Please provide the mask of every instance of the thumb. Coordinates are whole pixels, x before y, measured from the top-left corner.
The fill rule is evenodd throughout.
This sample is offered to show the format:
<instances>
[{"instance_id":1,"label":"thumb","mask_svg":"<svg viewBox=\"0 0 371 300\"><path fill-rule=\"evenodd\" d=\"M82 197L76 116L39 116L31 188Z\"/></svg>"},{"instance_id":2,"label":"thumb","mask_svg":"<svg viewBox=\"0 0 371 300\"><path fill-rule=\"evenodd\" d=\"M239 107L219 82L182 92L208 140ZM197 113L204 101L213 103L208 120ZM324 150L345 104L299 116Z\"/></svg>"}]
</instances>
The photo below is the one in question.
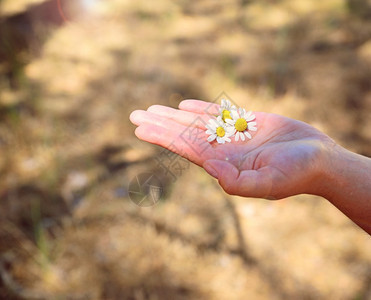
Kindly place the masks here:
<instances>
[{"instance_id":1,"label":"thumb","mask_svg":"<svg viewBox=\"0 0 371 300\"><path fill-rule=\"evenodd\" d=\"M249 197L271 198L270 194L272 190L272 175L268 167L264 167L258 170L247 170L239 171L234 165L227 161L212 159L204 162L203 167L210 175L216 178L221 186L228 194Z\"/></svg>"}]
</instances>

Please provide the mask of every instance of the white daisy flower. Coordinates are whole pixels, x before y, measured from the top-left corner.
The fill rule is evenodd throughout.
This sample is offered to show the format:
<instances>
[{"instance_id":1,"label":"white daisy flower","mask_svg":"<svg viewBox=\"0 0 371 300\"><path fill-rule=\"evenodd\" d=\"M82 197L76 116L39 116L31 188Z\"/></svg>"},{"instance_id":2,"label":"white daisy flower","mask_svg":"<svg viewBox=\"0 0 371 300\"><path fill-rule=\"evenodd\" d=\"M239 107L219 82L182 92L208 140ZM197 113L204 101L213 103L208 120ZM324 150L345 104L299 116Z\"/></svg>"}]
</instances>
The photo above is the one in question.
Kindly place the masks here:
<instances>
[{"instance_id":1,"label":"white daisy flower","mask_svg":"<svg viewBox=\"0 0 371 300\"><path fill-rule=\"evenodd\" d=\"M225 123L223 121L221 116L218 116L217 119L210 119L208 124L206 125L207 131L206 129L206 134L209 134L209 137L207 138L208 142L211 142L215 140L220 144L224 144L226 142L231 142L231 141L230 137L234 134L233 129L232 127Z\"/></svg>"},{"instance_id":2,"label":"white daisy flower","mask_svg":"<svg viewBox=\"0 0 371 300\"><path fill-rule=\"evenodd\" d=\"M246 110L240 107L238 111L232 111L231 116L232 118L226 120L227 124L231 126L235 135L235 141L239 141L240 138L243 141L245 141L245 136L250 139L252 138L251 134L247 131L255 131L257 130L256 125L257 124L254 120L255 120L255 115L250 111L246 112Z\"/></svg>"},{"instance_id":3,"label":"white daisy flower","mask_svg":"<svg viewBox=\"0 0 371 300\"><path fill-rule=\"evenodd\" d=\"M236 111L237 110L235 106L231 104L231 102L230 101L226 99L222 99L221 101L221 105L219 109L219 114L224 122L226 122L227 119L232 119L231 114L232 111Z\"/></svg>"}]
</instances>

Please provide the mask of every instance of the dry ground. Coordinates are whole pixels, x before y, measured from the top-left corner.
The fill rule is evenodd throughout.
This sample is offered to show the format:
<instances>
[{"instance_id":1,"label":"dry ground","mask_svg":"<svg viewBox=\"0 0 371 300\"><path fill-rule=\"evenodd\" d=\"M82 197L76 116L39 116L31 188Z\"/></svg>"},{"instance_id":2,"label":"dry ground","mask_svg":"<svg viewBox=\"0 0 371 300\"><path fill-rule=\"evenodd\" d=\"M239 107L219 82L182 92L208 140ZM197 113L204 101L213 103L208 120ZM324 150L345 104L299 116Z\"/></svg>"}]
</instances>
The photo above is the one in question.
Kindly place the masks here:
<instances>
[{"instance_id":1,"label":"dry ground","mask_svg":"<svg viewBox=\"0 0 371 300\"><path fill-rule=\"evenodd\" d=\"M0 298L15 299L330 299L371 299L371 242L369 237L326 201L318 197L303 195L275 202L227 196L204 171L177 159L183 169L177 169L160 148L137 141L128 118L131 111L159 103L176 107L181 99L190 98L214 101L227 94L238 105L251 109L278 113L305 121L324 131L345 147L371 157L371 25L366 1L314 0L288 1L176 1L164 0L150 1L109 0L95 3L91 10L82 12L60 24L42 26L42 19L32 30L32 40L25 38L20 48L2 42L4 56L13 60L0 60L0 159ZM130 202L128 187L130 181L142 172L154 172L164 186L164 193L158 204L149 208L141 208ZM3 21L17 13L27 11L24 6L14 7L15 1L1 1ZM170 168L162 169L159 160Z\"/></svg>"}]
</instances>

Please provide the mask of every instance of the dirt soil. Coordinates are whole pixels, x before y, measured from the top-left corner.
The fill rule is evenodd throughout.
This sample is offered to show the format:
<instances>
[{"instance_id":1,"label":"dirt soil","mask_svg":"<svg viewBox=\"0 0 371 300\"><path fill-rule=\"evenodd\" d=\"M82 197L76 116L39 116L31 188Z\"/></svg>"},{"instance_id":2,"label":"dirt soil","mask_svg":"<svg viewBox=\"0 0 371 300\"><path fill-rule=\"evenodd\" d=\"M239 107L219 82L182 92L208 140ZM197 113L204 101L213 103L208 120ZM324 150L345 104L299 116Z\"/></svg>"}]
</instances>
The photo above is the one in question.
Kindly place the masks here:
<instances>
[{"instance_id":1,"label":"dirt soil","mask_svg":"<svg viewBox=\"0 0 371 300\"><path fill-rule=\"evenodd\" d=\"M176 107L182 99L193 98L212 102L227 97L238 105L254 111L274 112L307 122L325 132L346 148L371 157L371 7L368 0L305 0L223 1L117 0L72 2L67 0L31 1L2 0L0 7L0 299L325 299L371 299L371 238L324 199L306 194L278 201L233 197L225 194L212 178L201 169L157 147L139 141L128 118L131 111L157 103ZM139 174L154 174L163 190L150 190L162 195L155 206L140 207L130 200L132 189Z\"/></svg>"}]
</instances>

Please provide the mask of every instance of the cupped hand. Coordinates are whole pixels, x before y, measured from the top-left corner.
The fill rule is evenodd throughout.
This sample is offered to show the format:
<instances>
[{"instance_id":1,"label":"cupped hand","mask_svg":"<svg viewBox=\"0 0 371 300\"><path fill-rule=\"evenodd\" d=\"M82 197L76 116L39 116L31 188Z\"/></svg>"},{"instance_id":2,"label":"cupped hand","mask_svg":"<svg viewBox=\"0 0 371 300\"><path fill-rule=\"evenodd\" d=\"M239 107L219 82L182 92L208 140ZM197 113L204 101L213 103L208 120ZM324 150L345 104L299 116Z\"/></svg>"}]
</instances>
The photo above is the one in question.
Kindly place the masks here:
<instances>
[{"instance_id":1,"label":"cupped hand","mask_svg":"<svg viewBox=\"0 0 371 300\"><path fill-rule=\"evenodd\" d=\"M257 132L251 132L252 139L236 142L233 137L231 143L219 144L215 141L211 143L207 142L206 123L218 113L219 105L197 100L184 100L179 105L179 109L158 105L150 106L147 111L138 110L131 113L130 119L137 127L135 134L140 139L166 148L186 158L192 162L204 168L209 174L218 179L219 183L227 193L248 197L258 197L270 199L277 199L303 193L315 193L320 180L324 165L324 153L329 145L333 143L331 139L313 127L305 123L275 114L260 112L255 112L257 127Z\"/></svg>"}]
</instances>

